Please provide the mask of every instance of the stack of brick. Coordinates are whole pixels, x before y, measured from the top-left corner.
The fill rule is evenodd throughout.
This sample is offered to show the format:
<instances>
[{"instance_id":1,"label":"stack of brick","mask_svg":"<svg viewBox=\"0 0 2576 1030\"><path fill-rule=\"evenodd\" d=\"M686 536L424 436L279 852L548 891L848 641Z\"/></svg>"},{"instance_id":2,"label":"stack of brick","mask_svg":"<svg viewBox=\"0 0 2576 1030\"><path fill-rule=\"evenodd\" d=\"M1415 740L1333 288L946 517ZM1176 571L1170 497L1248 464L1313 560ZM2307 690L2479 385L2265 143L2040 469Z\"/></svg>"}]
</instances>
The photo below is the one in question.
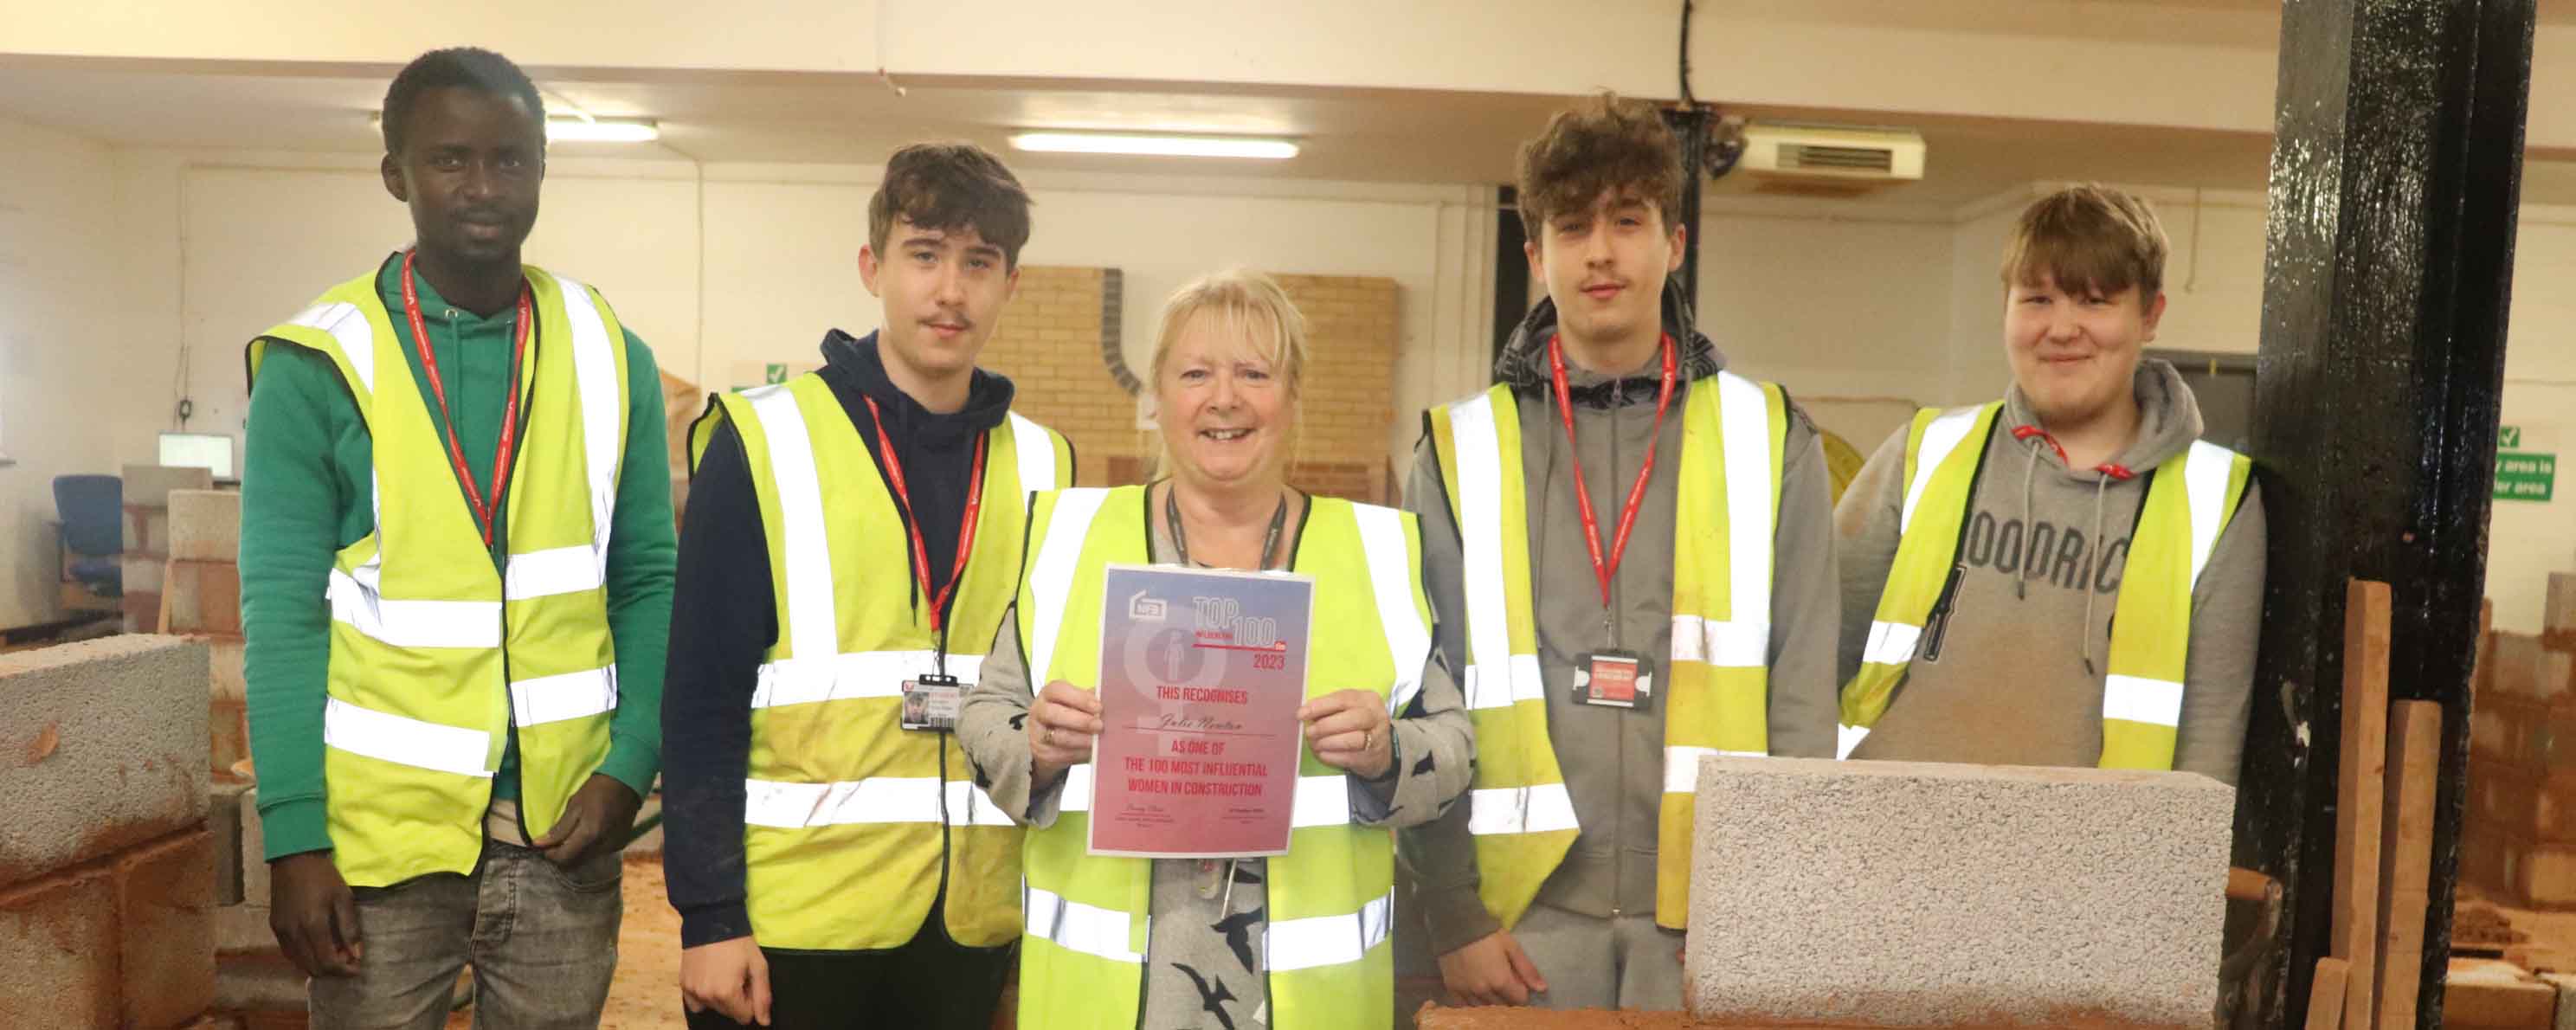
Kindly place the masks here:
<instances>
[{"instance_id":1,"label":"stack of brick","mask_svg":"<svg viewBox=\"0 0 2576 1030\"><path fill-rule=\"evenodd\" d=\"M224 770L248 756L238 554L241 514L240 493L230 491L174 490L168 494L168 558L157 625L160 633L203 639L210 647L209 725L212 769Z\"/></svg>"},{"instance_id":2,"label":"stack of brick","mask_svg":"<svg viewBox=\"0 0 2576 1030\"><path fill-rule=\"evenodd\" d=\"M204 756L207 659L203 644L161 636L129 635L0 655L0 809L10 814L0 825L0 1026L155 1030L200 1025L214 995L213 926L218 861L205 815L210 776Z\"/></svg>"},{"instance_id":3,"label":"stack of brick","mask_svg":"<svg viewBox=\"0 0 2576 1030\"><path fill-rule=\"evenodd\" d=\"M126 519L122 567L122 610L126 632L151 633L158 625L165 565L170 556L169 495L177 490L208 490L213 487L212 472L206 468L147 465L125 465L121 472L123 506Z\"/></svg>"},{"instance_id":4,"label":"stack of brick","mask_svg":"<svg viewBox=\"0 0 2576 1030\"><path fill-rule=\"evenodd\" d=\"M1024 266L1016 296L981 361L1015 381L1014 410L1064 433L1075 444L1080 481L1091 486L1140 483L1151 473L1147 435L1139 428L1137 390L1146 390L1153 339L1126 340L1121 337L1123 276L1118 269ZM1309 492L1383 503L1393 498L1386 457L1388 433L1394 419L1393 380L1398 340L1398 285L1382 277L1279 275L1277 279L1308 321L1309 343L1298 439L1286 478Z\"/></svg>"},{"instance_id":5,"label":"stack of brick","mask_svg":"<svg viewBox=\"0 0 2576 1030\"><path fill-rule=\"evenodd\" d=\"M2473 687L2468 813L2461 832L2461 876L2511 903L2538 908L2576 908L2576 602L2576 574L2557 573L2550 576L2550 605L2542 635L2491 631L2482 638Z\"/></svg>"},{"instance_id":6,"label":"stack of brick","mask_svg":"<svg viewBox=\"0 0 2576 1030\"><path fill-rule=\"evenodd\" d=\"M234 808L238 829L234 865L239 877L237 887L214 914L215 1009L243 1020L250 1030L302 1030L307 1025L304 978L282 953L270 928L271 879L257 806L256 788L240 791Z\"/></svg>"}]
</instances>

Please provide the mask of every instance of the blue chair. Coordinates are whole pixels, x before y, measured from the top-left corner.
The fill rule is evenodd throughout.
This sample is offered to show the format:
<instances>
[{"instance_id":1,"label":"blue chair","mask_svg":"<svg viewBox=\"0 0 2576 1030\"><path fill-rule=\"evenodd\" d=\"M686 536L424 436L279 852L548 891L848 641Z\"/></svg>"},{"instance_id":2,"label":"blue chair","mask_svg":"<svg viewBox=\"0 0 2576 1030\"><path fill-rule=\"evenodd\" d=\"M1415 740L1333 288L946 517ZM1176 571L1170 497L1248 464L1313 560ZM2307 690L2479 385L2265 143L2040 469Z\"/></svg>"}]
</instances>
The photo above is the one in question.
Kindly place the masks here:
<instances>
[{"instance_id":1,"label":"blue chair","mask_svg":"<svg viewBox=\"0 0 2576 1030\"><path fill-rule=\"evenodd\" d=\"M102 595L111 597L121 595L121 557L123 538L122 482L118 477L105 475L65 475L54 478L55 501L62 524L63 548L71 556L66 570L70 577Z\"/></svg>"}]
</instances>

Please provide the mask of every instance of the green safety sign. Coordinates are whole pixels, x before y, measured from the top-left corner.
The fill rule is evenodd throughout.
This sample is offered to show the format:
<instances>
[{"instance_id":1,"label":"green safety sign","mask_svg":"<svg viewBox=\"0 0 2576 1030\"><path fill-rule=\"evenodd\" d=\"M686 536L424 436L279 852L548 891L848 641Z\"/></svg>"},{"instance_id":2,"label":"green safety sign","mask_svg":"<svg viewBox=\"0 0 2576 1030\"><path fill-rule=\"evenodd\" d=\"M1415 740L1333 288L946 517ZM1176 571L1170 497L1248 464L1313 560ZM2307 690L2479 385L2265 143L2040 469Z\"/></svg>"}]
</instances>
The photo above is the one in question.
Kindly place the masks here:
<instances>
[{"instance_id":1,"label":"green safety sign","mask_svg":"<svg viewBox=\"0 0 2576 1030\"><path fill-rule=\"evenodd\" d=\"M2554 489L2555 453L2539 453L2500 451L2497 455L2493 497L2498 500L2545 502L2552 501Z\"/></svg>"},{"instance_id":2,"label":"green safety sign","mask_svg":"<svg viewBox=\"0 0 2576 1030\"><path fill-rule=\"evenodd\" d=\"M2502 449L2518 448L2522 446L2522 430L2520 426L2502 425L2499 428L2498 447Z\"/></svg>"}]
</instances>

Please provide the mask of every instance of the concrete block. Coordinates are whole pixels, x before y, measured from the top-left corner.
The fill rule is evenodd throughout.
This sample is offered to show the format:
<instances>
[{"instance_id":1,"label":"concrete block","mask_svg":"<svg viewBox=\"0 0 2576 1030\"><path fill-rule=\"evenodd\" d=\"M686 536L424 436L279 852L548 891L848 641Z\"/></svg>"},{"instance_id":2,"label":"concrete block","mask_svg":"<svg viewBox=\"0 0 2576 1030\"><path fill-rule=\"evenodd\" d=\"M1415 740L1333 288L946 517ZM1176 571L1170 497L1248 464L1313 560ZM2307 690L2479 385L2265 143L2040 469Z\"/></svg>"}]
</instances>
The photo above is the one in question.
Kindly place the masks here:
<instances>
[{"instance_id":1,"label":"concrete block","mask_svg":"<svg viewBox=\"0 0 2576 1030\"><path fill-rule=\"evenodd\" d=\"M239 492L226 490L172 490L168 496L170 534L168 552L173 560L233 562L238 560L241 513L241 496Z\"/></svg>"},{"instance_id":2,"label":"concrete block","mask_svg":"<svg viewBox=\"0 0 2576 1030\"><path fill-rule=\"evenodd\" d=\"M161 1028L178 1026L206 1010L215 994L213 918L215 894L212 834L199 830L138 848L117 857L112 868L120 923L119 966L125 1025L130 1027Z\"/></svg>"},{"instance_id":3,"label":"concrete block","mask_svg":"<svg viewBox=\"0 0 2576 1030\"><path fill-rule=\"evenodd\" d=\"M0 822L0 884L12 883L201 825L208 786L207 653L205 645L166 636L125 635L0 655L0 810L10 814Z\"/></svg>"},{"instance_id":4,"label":"concrete block","mask_svg":"<svg viewBox=\"0 0 2576 1030\"><path fill-rule=\"evenodd\" d=\"M211 470L199 467L144 465L124 465L121 475L124 503L129 506L169 507L169 495L176 490L211 490L213 483Z\"/></svg>"},{"instance_id":5,"label":"concrete block","mask_svg":"<svg viewBox=\"0 0 2576 1030\"><path fill-rule=\"evenodd\" d=\"M237 566L230 562L190 561L174 559L168 562L162 586L164 600L161 632L174 634L240 636L240 580Z\"/></svg>"},{"instance_id":6,"label":"concrete block","mask_svg":"<svg viewBox=\"0 0 2576 1030\"><path fill-rule=\"evenodd\" d=\"M271 877L266 855L260 815L257 806L257 791L255 787L243 794L240 802L242 891L241 899L244 904L267 906L271 898Z\"/></svg>"},{"instance_id":7,"label":"concrete block","mask_svg":"<svg viewBox=\"0 0 2576 1030\"><path fill-rule=\"evenodd\" d=\"M108 1030L119 1025L118 924L113 881L105 868L91 867L79 871L53 875L0 892L0 1026Z\"/></svg>"},{"instance_id":8,"label":"concrete block","mask_svg":"<svg viewBox=\"0 0 2576 1030\"><path fill-rule=\"evenodd\" d=\"M219 906L237 905L242 902L242 798L249 788L249 781L224 773L214 775L207 794L208 828L213 837L215 881L215 903Z\"/></svg>"},{"instance_id":9,"label":"concrete block","mask_svg":"<svg viewBox=\"0 0 2576 1030\"><path fill-rule=\"evenodd\" d=\"M1809 760L1710 758L1701 768L1685 978L1690 1009L1704 1018L1865 1026L2116 1025L2127 1027L2207 1027L2216 1005L2234 791L2214 780L2188 773Z\"/></svg>"}]
</instances>

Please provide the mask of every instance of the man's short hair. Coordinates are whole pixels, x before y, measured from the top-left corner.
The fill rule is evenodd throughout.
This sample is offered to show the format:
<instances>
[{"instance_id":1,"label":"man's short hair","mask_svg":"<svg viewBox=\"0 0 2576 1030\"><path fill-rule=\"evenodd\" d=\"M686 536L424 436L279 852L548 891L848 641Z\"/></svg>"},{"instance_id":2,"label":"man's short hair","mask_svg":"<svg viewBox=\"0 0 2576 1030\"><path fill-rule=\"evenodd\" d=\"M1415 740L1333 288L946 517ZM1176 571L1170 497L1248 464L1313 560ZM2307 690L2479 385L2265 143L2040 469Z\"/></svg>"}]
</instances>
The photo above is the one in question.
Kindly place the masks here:
<instances>
[{"instance_id":1,"label":"man's short hair","mask_svg":"<svg viewBox=\"0 0 2576 1030\"><path fill-rule=\"evenodd\" d=\"M2031 203L2020 214L2006 248L2000 270L2004 287L2035 286L2048 281L2070 294L2112 295L2137 285L2142 304L2151 304L2160 291L2169 242L2157 216L2144 199L2120 189L2091 183L2063 187Z\"/></svg>"},{"instance_id":2,"label":"man's short hair","mask_svg":"<svg viewBox=\"0 0 2576 1030\"><path fill-rule=\"evenodd\" d=\"M381 117L381 129L388 154L400 154L406 141L411 114L420 96L438 88L465 87L499 98L521 100L543 130L546 115L542 96L532 81L516 64L496 52L474 47L459 47L425 52L399 72L388 89Z\"/></svg>"},{"instance_id":3,"label":"man's short hair","mask_svg":"<svg viewBox=\"0 0 2576 1030\"><path fill-rule=\"evenodd\" d=\"M1676 138L1651 106L1606 93L1580 106L1556 114L1539 136L1524 143L1519 152L1517 202L1529 240L1542 241L1547 220L1565 213L1588 208L1606 195L1655 203L1666 231L1678 222L1686 178Z\"/></svg>"},{"instance_id":4,"label":"man's short hair","mask_svg":"<svg viewBox=\"0 0 2576 1030\"><path fill-rule=\"evenodd\" d=\"M948 232L972 227L984 241L1003 250L1006 268L1016 268L1020 252L1031 234L1030 199L1019 181L998 158L970 142L915 144L898 150L887 162L885 176L869 202L870 244L882 255L898 218L919 227Z\"/></svg>"}]
</instances>

